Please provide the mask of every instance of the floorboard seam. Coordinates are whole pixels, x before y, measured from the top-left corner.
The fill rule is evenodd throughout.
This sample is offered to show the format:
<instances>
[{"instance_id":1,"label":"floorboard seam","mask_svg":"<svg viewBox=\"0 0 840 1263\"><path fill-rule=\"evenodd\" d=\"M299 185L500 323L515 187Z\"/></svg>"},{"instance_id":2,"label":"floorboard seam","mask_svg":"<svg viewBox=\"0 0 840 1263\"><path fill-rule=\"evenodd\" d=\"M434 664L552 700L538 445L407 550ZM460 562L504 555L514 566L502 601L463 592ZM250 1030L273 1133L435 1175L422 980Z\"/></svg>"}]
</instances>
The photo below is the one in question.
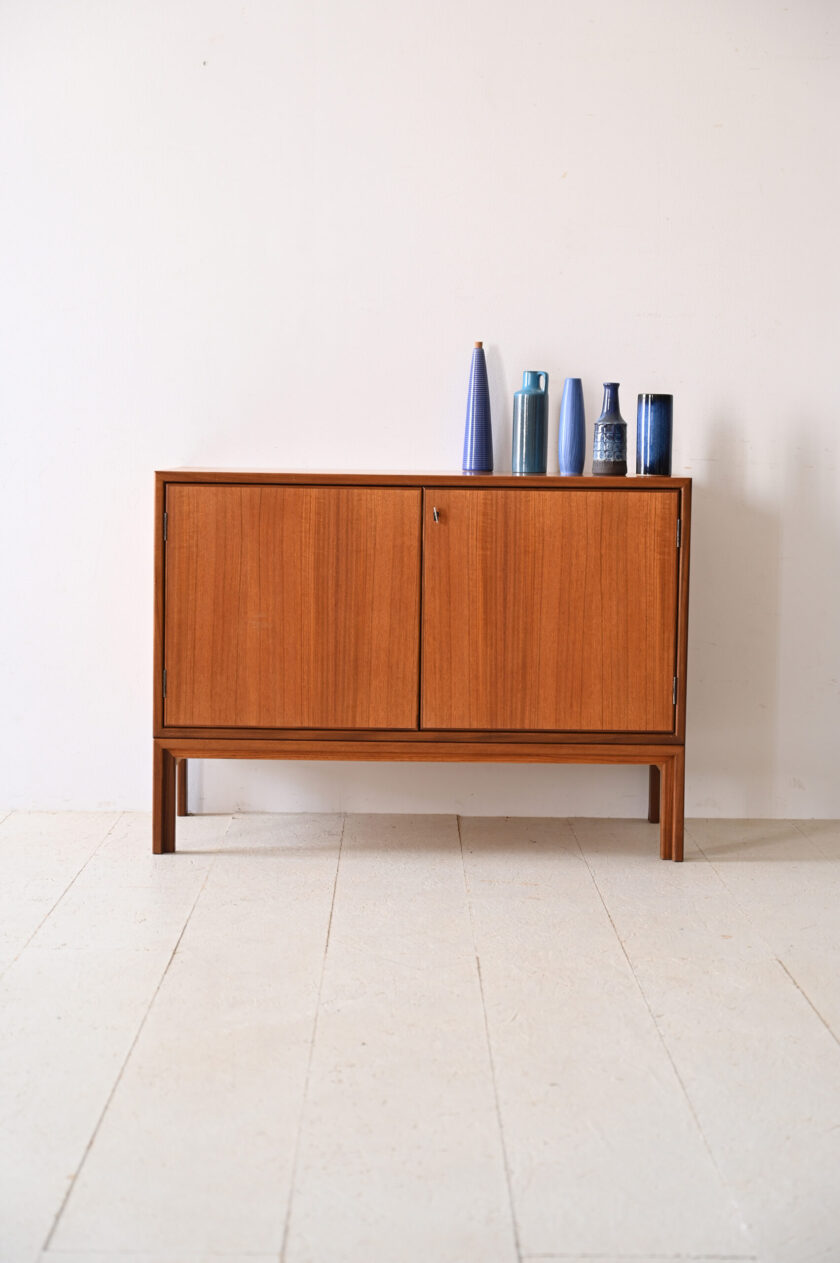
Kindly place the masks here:
<instances>
[{"instance_id":1,"label":"floorboard seam","mask_svg":"<svg viewBox=\"0 0 840 1263\"><path fill-rule=\"evenodd\" d=\"M473 951L475 960L485 1033L485 1038L490 1069L504 1168L508 1192L513 1241L517 1263L523 1263L523 1259L514 1204L511 1172L502 1119L496 1072L491 1041L480 959L477 948L473 908L465 864L460 815L455 814L462 868L465 894L469 918Z\"/></svg>"},{"instance_id":2,"label":"floorboard seam","mask_svg":"<svg viewBox=\"0 0 840 1263\"><path fill-rule=\"evenodd\" d=\"M121 1082L129 1062L188 927L214 866L214 860L210 861L198 891L140 1022L84 1151L81 1159L70 1180L41 1251L47 1253L76 1183L86 1163L108 1110ZM234 818L230 816L224 837L230 828Z\"/></svg>"},{"instance_id":3,"label":"floorboard seam","mask_svg":"<svg viewBox=\"0 0 840 1263\"><path fill-rule=\"evenodd\" d=\"M807 993L794 976L781 958L777 956L775 958L779 965L817 1017L831 1037L840 1046L840 1040L826 1019L825 1019Z\"/></svg>"},{"instance_id":4,"label":"floorboard seam","mask_svg":"<svg viewBox=\"0 0 840 1263\"><path fill-rule=\"evenodd\" d=\"M827 861L832 862L835 858L823 849L820 845L818 839L805 832L800 826L798 821L794 820L790 822L799 834L823 856Z\"/></svg>"},{"instance_id":5,"label":"floorboard seam","mask_svg":"<svg viewBox=\"0 0 840 1263\"><path fill-rule=\"evenodd\" d=\"M784 962L778 955L760 927L726 881L725 877L719 872L714 862L708 858L697 840L693 838L694 843L707 861L727 894L755 934L765 946L770 957L774 959L811 1009L833 1040L840 1046L840 1039L827 1020ZM811 841L806 835L801 834L806 840ZM790 822L796 827L797 822Z\"/></svg>"},{"instance_id":6,"label":"floorboard seam","mask_svg":"<svg viewBox=\"0 0 840 1263\"><path fill-rule=\"evenodd\" d=\"M651 1021L680 1088L707 1153L720 1182L722 1190L735 1211L742 1231L748 1234L749 1230L745 1217L719 1166L672 1053L668 1046L650 1003L632 962L598 883L593 869L581 845L573 824L570 819L569 824L595 889L604 909L637 988L649 1015Z\"/></svg>"},{"instance_id":7,"label":"floorboard seam","mask_svg":"<svg viewBox=\"0 0 840 1263\"><path fill-rule=\"evenodd\" d=\"M561 1254L531 1254L524 1256L522 1263L531 1263L536 1260L550 1262L554 1259L560 1263L565 1260L583 1261L595 1263L599 1260L605 1260L609 1263L625 1263L648 1263L654 1261L665 1263L726 1263L757 1263L758 1256L753 1254L748 1255L714 1254L643 1254Z\"/></svg>"},{"instance_id":8,"label":"floorboard seam","mask_svg":"<svg viewBox=\"0 0 840 1263\"><path fill-rule=\"evenodd\" d=\"M342 824L325 938L322 965L318 986L316 1003L303 1089L289 1183L289 1189L282 1241L278 1259L282 1263L286 1256L290 1228L292 1208L300 1151L302 1131L310 1082L321 1005L321 1001L335 905L340 866L347 820L347 812L342 814Z\"/></svg>"},{"instance_id":9,"label":"floorboard seam","mask_svg":"<svg viewBox=\"0 0 840 1263\"><path fill-rule=\"evenodd\" d=\"M0 981L19 959L69 892L91 861L97 854L127 813L120 811L104 835L87 856L81 866L26 940L17 953L0 972Z\"/></svg>"},{"instance_id":10,"label":"floorboard seam","mask_svg":"<svg viewBox=\"0 0 840 1263\"><path fill-rule=\"evenodd\" d=\"M126 1250L96 1249L87 1248L83 1251L85 1258L101 1255L105 1260L124 1258L142 1261L146 1259L157 1261L162 1258L175 1261L177 1256L171 1253L160 1254L156 1252ZM227 1251L201 1250L200 1255L201 1259L213 1258L221 1260L251 1258L262 1260L272 1257L271 1252L261 1251ZM77 1250L64 1250L60 1248L41 1252L39 1263L46 1263L47 1258L59 1260L65 1255L77 1259L81 1253Z\"/></svg>"}]
</instances>

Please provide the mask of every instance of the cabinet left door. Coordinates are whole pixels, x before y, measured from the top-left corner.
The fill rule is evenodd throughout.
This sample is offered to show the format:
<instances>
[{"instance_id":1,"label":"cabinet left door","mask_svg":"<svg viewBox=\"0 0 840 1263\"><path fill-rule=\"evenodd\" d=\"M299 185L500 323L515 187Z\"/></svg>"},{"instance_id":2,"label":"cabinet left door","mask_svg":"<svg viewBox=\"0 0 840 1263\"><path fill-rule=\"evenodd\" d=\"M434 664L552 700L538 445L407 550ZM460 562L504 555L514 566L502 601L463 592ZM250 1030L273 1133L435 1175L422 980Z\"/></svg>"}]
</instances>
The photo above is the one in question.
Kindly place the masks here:
<instances>
[{"instance_id":1,"label":"cabinet left door","mask_svg":"<svg viewBox=\"0 0 840 1263\"><path fill-rule=\"evenodd\" d=\"M413 488L169 484L166 491L167 541L165 551L164 664L166 671L165 726L195 727L412 729L418 726L421 491Z\"/></svg>"}]
</instances>

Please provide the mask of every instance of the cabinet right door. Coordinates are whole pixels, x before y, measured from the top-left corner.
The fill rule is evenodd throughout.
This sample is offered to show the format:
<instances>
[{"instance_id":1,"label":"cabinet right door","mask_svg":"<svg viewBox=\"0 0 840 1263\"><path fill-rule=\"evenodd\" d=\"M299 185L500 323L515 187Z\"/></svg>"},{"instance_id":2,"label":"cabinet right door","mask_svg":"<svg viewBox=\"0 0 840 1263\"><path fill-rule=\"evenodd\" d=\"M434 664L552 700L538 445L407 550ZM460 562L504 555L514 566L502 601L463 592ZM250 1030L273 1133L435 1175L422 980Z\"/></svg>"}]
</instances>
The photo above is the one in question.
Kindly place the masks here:
<instances>
[{"instance_id":1,"label":"cabinet right door","mask_svg":"<svg viewBox=\"0 0 840 1263\"><path fill-rule=\"evenodd\" d=\"M673 688L677 632L679 492L670 490L545 489L429 489L425 491L421 713L422 727L432 729L666 733L674 730Z\"/></svg>"}]
</instances>

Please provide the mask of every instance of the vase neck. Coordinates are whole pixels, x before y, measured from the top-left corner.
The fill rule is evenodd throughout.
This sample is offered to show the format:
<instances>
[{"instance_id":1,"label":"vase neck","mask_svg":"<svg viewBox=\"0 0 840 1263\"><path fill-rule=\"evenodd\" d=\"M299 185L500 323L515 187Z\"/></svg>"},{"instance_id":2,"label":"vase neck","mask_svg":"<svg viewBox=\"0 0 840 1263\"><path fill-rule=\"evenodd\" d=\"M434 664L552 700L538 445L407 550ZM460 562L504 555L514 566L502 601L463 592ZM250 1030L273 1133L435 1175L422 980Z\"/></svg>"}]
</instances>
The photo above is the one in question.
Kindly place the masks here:
<instances>
[{"instance_id":1,"label":"vase neck","mask_svg":"<svg viewBox=\"0 0 840 1263\"><path fill-rule=\"evenodd\" d=\"M523 385L522 389L526 391L540 391L544 389L541 379L545 378L547 383L547 375L541 371L525 370L523 373Z\"/></svg>"},{"instance_id":2,"label":"vase neck","mask_svg":"<svg viewBox=\"0 0 840 1263\"><path fill-rule=\"evenodd\" d=\"M619 401L618 397L619 387L619 383L604 383L604 392L602 410L602 415L619 411Z\"/></svg>"}]
</instances>

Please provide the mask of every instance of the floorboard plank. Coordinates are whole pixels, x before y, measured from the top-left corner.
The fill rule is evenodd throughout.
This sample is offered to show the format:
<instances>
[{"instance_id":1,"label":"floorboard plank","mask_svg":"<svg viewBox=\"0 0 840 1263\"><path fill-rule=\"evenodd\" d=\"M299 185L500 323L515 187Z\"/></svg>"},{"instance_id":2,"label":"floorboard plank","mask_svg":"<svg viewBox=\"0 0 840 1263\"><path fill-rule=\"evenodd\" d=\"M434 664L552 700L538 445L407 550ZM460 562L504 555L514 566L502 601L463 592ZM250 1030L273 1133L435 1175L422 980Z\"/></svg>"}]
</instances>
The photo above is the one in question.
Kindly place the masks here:
<instances>
[{"instance_id":1,"label":"floorboard plank","mask_svg":"<svg viewBox=\"0 0 840 1263\"><path fill-rule=\"evenodd\" d=\"M804 1260L834 1257L838 1241L837 1193L840 1164L840 1049L778 961L765 932L776 916L781 892L770 874L784 872L791 844L798 849L793 827L776 822L716 823L710 831L692 821L688 832L710 861L677 866L645 866L640 854L632 864L621 863L619 847L632 841L631 823L576 821L576 832L718 1167L750 1230L752 1245L764 1263L800 1263ZM757 926L757 910L748 916L743 901L733 895L728 875L748 863L767 900L768 925ZM787 897L795 900L797 886L792 884Z\"/></svg>"},{"instance_id":2,"label":"floorboard plank","mask_svg":"<svg viewBox=\"0 0 840 1263\"><path fill-rule=\"evenodd\" d=\"M455 817L355 816L347 823L292 1205L285 1263L342 1263L399 1259L401 1263L515 1263L516 1255Z\"/></svg>"},{"instance_id":3,"label":"floorboard plank","mask_svg":"<svg viewBox=\"0 0 840 1263\"><path fill-rule=\"evenodd\" d=\"M18 812L8 814L0 823L0 978L24 949L119 820L119 813Z\"/></svg>"},{"instance_id":4,"label":"floorboard plank","mask_svg":"<svg viewBox=\"0 0 840 1263\"><path fill-rule=\"evenodd\" d=\"M340 816L245 816L236 818L216 854L209 877L55 1233L52 1249L80 1252L98 1250L109 1256L132 1250L154 1255L279 1253L341 834ZM184 859L183 851L163 863ZM197 818L179 821L179 830Z\"/></svg>"},{"instance_id":5,"label":"floorboard plank","mask_svg":"<svg viewBox=\"0 0 840 1263\"><path fill-rule=\"evenodd\" d=\"M679 1082L568 822L551 819L463 819L462 834L515 1207L523 1256L555 1252L585 1255L620 1253L641 1256L743 1253L743 1236L731 1203L703 1142ZM650 843L657 827L639 824L650 867L680 872L680 866L662 864ZM618 854L617 863L628 869L643 863L637 854Z\"/></svg>"},{"instance_id":6,"label":"floorboard plank","mask_svg":"<svg viewBox=\"0 0 840 1263\"><path fill-rule=\"evenodd\" d=\"M24 1263L39 1256L73 1181L206 874L209 861L185 858L166 871L161 865L149 878L150 817L124 815L0 983L0 1223L0 1259ZM210 843L217 839L227 822L198 825ZM66 821L70 849L78 844L78 821ZM45 832L36 825L36 846L41 844Z\"/></svg>"},{"instance_id":7,"label":"floorboard plank","mask_svg":"<svg viewBox=\"0 0 840 1263\"><path fill-rule=\"evenodd\" d=\"M836 1040L840 1044L840 937L837 930L840 910L840 828L833 822L729 821L693 821L691 831L729 893Z\"/></svg>"},{"instance_id":8,"label":"floorboard plank","mask_svg":"<svg viewBox=\"0 0 840 1263\"><path fill-rule=\"evenodd\" d=\"M184 860L177 871L160 869L150 885L137 884L136 873L149 870L150 817L125 815L119 822L0 983L0 1220L0 1258L24 1262L38 1257L81 1165L91 1139L203 881L208 861ZM217 835L203 826L209 840ZM67 821L72 836L76 822Z\"/></svg>"}]
</instances>

